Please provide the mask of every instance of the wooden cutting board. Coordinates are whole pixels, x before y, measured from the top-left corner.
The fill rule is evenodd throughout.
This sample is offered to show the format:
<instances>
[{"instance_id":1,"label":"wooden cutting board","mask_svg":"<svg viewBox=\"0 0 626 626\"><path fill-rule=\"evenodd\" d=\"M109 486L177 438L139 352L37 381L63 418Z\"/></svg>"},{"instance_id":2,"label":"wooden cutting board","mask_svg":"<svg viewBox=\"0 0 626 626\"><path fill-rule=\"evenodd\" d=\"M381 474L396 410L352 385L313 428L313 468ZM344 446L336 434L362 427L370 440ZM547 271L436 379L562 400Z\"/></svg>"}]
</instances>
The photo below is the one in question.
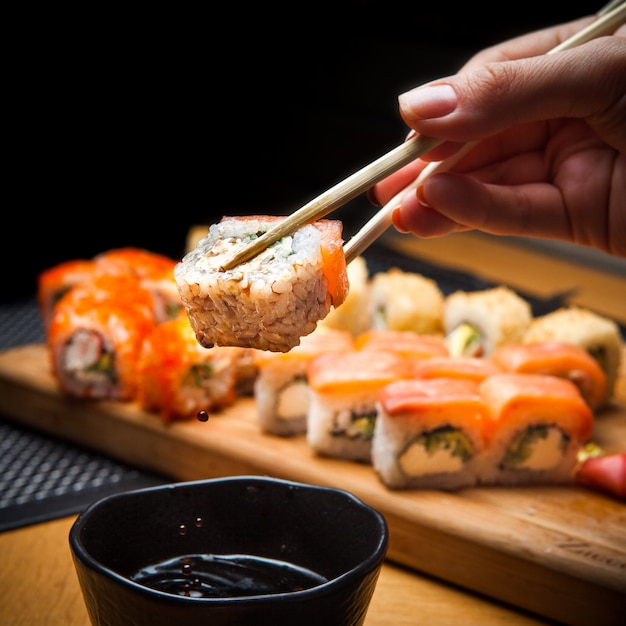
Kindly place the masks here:
<instances>
[{"instance_id":1,"label":"wooden cutting board","mask_svg":"<svg viewBox=\"0 0 626 626\"><path fill-rule=\"evenodd\" d=\"M156 415L140 410L136 404L81 400L60 395L49 371L46 348L39 344L20 347L0 354L0 409L17 421L108 454L120 460L173 476L181 481L236 474L264 474L304 482L328 485L348 490L385 514L391 532L388 559L552 619L575 625L626 623L626 503L606 495L576 486L554 486L468 489L453 493L430 490L393 492L380 483L371 466L315 456L303 437L285 438L265 435L259 430L253 398L245 398L203 423L196 420L166 424ZM594 441L608 451L626 451L626 387L620 379L618 401L597 416Z\"/></svg>"}]
</instances>

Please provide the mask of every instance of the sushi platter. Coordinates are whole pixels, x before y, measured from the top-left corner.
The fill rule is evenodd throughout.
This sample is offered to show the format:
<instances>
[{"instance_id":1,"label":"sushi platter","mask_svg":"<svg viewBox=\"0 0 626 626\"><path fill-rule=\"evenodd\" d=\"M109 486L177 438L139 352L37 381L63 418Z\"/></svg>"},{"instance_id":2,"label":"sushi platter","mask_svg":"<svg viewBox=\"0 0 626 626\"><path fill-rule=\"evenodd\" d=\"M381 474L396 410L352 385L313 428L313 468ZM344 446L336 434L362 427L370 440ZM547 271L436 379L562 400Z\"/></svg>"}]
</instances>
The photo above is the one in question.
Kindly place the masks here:
<instances>
[{"instance_id":1,"label":"sushi platter","mask_svg":"<svg viewBox=\"0 0 626 626\"><path fill-rule=\"evenodd\" d=\"M388 560L548 618L568 624L614 624L626 621L626 502L587 487L554 485L468 488L453 491L421 489L393 490L384 485L369 464L324 457L312 450L304 435L282 436L266 434L260 426L258 411L253 397L240 397L235 403L211 414L207 422L194 419L166 422L158 414L142 410L136 402L84 400L61 393L50 367L47 349L43 343L31 343L0 352L0 409L15 421L109 455L121 461L184 480L247 474L267 475L346 489L384 513L390 529ZM542 255L467 234L443 242L420 242L417 251L413 239L398 239L393 248L405 255L446 267L458 267L487 282L502 282L547 302L557 293L559 303L587 305L625 325L622 296L626 295L626 279L570 264ZM612 401L596 414L592 441L608 453L626 451L626 367L621 368Z\"/></svg>"},{"instance_id":2,"label":"sushi platter","mask_svg":"<svg viewBox=\"0 0 626 626\"><path fill-rule=\"evenodd\" d=\"M557 486L467 489L450 493L432 490L392 491L382 485L368 465L316 456L302 436L282 437L261 434L253 400L245 397L205 422L193 420L165 424L157 415L140 410L133 402L85 401L61 395L47 365L46 346L31 344L0 353L0 395L6 414L27 425L107 453L115 458L186 480L235 474L263 474L346 489L382 511L390 527L389 559L415 569L559 621L575 624L610 623L626 605L626 502L581 487ZM594 441L608 451L626 449L626 396L622 395L596 419Z\"/></svg>"}]
</instances>

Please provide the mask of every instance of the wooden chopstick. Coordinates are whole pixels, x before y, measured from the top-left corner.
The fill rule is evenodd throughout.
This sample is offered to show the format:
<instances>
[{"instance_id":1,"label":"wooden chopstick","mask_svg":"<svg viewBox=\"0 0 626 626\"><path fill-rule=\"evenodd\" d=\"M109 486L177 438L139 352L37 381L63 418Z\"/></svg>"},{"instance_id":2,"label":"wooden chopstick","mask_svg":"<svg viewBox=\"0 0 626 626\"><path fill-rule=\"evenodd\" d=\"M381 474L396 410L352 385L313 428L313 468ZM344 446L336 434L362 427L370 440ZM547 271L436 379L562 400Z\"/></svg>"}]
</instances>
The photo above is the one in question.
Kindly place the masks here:
<instances>
[{"instance_id":1,"label":"wooden chopstick","mask_svg":"<svg viewBox=\"0 0 626 626\"><path fill-rule=\"evenodd\" d=\"M443 161L429 163L414 181L405 187L374 215L344 246L346 262L349 263L364 252L373 242L392 226L392 213L398 207L403 196L409 191L415 189L424 181L426 177L436 172L448 170L475 146L477 142L468 142L451 157ZM612 0L597 13L599 18L545 54L550 54L569 49L598 37L611 34L621 25L626 22L626 2Z\"/></svg>"},{"instance_id":2,"label":"wooden chopstick","mask_svg":"<svg viewBox=\"0 0 626 626\"><path fill-rule=\"evenodd\" d=\"M375 184L439 144L441 140L421 136L410 139L353 174L317 197L287 217L278 224L228 258L221 266L221 271L226 271L252 258L281 238L294 232L303 226L320 219L355 198Z\"/></svg>"}]
</instances>

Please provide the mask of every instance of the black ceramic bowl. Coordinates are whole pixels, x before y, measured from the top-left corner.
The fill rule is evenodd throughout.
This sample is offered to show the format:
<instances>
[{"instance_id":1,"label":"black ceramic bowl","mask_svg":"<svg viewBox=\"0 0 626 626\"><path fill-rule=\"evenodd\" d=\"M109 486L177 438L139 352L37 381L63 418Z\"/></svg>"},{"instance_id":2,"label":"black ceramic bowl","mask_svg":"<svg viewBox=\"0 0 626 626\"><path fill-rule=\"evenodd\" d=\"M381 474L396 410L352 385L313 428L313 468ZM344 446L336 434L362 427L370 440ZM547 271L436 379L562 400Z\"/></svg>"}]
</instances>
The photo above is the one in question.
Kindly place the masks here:
<instances>
[{"instance_id":1,"label":"black ceramic bowl","mask_svg":"<svg viewBox=\"0 0 626 626\"><path fill-rule=\"evenodd\" d=\"M382 515L346 491L265 477L243 476L172 484L113 495L94 503L78 517L70 532L69 541L84 599L93 625L126 626L260 625L362 625L387 550L388 528Z\"/></svg>"}]
</instances>

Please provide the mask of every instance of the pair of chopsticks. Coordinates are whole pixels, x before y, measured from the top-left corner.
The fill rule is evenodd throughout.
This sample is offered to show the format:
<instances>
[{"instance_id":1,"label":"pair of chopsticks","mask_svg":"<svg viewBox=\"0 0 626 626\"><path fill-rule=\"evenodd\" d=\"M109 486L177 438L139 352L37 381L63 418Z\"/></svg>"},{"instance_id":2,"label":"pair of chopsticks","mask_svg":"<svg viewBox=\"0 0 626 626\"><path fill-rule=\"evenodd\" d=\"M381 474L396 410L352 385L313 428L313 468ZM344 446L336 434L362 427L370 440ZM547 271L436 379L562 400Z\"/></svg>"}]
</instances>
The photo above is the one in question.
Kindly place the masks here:
<instances>
[{"instance_id":1,"label":"pair of chopsticks","mask_svg":"<svg viewBox=\"0 0 626 626\"><path fill-rule=\"evenodd\" d=\"M221 270L226 271L252 258L283 237L294 232L304 225L317 221L355 198L391 174L440 144L443 140L416 135L323 193L287 217L275 226L234 254L222 264ZM437 171L446 171L475 146L475 142L469 142L450 158L440 162L430 163L415 180L378 211L344 246L344 250L347 264L359 256L392 225L392 214L401 199L409 190L417 188L427 176ZM597 12L598 19L548 52L550 54L569 49L598 37L610 34L626 21L626 2L622 0L612 0Z\"/></svg>"}]
</instances>

